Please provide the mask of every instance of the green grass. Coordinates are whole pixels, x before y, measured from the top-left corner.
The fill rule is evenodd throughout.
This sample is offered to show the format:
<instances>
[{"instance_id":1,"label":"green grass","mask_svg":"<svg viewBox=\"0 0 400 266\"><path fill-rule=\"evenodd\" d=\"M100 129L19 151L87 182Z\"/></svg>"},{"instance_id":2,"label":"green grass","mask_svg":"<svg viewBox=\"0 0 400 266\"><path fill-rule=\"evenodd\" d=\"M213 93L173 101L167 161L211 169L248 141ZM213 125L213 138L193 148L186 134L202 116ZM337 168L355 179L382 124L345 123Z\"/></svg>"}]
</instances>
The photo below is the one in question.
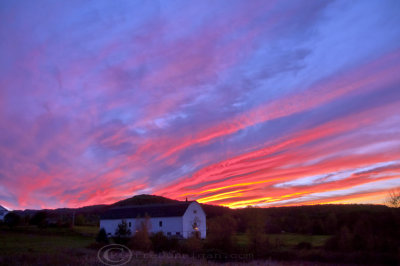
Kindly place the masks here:
<instances>
[{"instance_id":1,"label":"green grass","mask_svg":"<svg viewBox=\"0 0 400 266\"><path fill-rule=\"evenodd\" d=\"M95 229L81 228L77 230L76 226L74 229L66 228L49 228L41 229L31 226L14 228L13 230L5 229L6 228L0 229L0 255L35 253L58 253L70 249L79 249L87 247L90 243L94 242L94 237L89 234Z\"/></svg>"},{"instance_id":2,"label":"green grass","mask_svg":"<svg viewBox=\"0 0 400 266\"><path fill-rule=\"evenodd\" d=\"M313 247L320 247L324 245L327 240L332 236L328 235L310 235L296 234L287 233L283 234L267 234L266 236L271 244L274 244L278 242L283 246L289 247L293 247L302 242L306 242L310 243ZM239 234L237 235L236 236L236 240L238 244L243 246L247 245L248 240L246 235L244 234Z\"/></svg>"},{"instance_id":3,"label":"green grass","mask_svg":"<svg viewBox=\"0 0 400 266\"><path fill-rule=\"evenodd\" d=\"M82 235L86 236L90 236L94 238L97 234L99 230L99 227L95 226L75 226L72 230Z\"/></svg>"}]
</instances>

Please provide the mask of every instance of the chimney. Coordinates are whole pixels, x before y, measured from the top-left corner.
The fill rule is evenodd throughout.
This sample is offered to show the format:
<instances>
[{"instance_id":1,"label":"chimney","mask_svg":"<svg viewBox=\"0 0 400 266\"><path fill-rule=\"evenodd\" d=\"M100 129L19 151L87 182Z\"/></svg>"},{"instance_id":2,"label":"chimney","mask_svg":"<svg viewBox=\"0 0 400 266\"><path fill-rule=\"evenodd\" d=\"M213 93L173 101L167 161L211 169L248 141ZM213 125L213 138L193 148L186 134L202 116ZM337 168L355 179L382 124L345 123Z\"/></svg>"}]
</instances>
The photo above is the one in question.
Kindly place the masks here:
<instances>
[{"instance_id":1,"label":"chimney","mask_svg":"<svg viewBox=\"0 0 400 266\"><path fill-rule=\"evenodd\" d=\"M186 198L186 202L188 202L187 196Z\"/></svg>"}]
</instances>

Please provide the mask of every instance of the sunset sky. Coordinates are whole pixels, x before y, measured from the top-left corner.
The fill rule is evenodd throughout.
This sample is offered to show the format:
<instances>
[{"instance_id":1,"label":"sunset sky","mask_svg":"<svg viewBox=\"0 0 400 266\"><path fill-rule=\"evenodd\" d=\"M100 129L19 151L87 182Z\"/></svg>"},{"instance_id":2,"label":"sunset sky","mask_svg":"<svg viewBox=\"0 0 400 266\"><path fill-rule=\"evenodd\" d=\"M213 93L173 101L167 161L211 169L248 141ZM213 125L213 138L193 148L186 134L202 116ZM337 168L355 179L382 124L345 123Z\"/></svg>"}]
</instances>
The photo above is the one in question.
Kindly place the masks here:
<instances>
[{"instance_id":1,"label":"sunset sky","mask_svg":"<svg viewBox=\"0 0 400 266\"><path fill-rule=\"evenodd\" d=\"M326 203L373 203L382 204L389 190L400 187L400 0L336 1L315 0L293 1L254 0L190 1L155 0L151 1L71 1L24 1L2 0L0 8L0 205L13 209L73 207L109 203L139 194L153 194L181 200L187 199L235 208L256 205L261 207Z\"/></svg>"}]
</instances>

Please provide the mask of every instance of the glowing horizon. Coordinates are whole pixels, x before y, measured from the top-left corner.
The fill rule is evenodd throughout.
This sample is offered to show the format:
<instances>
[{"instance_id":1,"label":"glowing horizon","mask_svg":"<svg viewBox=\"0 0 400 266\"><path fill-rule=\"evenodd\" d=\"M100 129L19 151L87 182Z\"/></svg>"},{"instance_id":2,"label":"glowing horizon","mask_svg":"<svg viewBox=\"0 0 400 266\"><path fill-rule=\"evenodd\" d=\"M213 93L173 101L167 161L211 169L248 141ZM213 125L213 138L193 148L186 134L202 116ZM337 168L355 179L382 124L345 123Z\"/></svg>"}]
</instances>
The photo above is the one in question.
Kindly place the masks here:
<instances>
[{"instance_id":1,"label":"glowing horizon","mask_svg":"<svg viewBox=\"0 0 400 266\"><path fill-rule=\"evenodd\" d=\"M0 86L0 205L13 209L73 207L111 203L139 194L153 194L180 200L189 199L205 203L238 208L250 205L263 207L339 203L365 203L382 204L389 191L400 187L400 35L400 5L398 1L236 1L120 1L117 5L108 1L43 1L39 3L6 0L0 3Z\"/></svg>"}]
</instances>

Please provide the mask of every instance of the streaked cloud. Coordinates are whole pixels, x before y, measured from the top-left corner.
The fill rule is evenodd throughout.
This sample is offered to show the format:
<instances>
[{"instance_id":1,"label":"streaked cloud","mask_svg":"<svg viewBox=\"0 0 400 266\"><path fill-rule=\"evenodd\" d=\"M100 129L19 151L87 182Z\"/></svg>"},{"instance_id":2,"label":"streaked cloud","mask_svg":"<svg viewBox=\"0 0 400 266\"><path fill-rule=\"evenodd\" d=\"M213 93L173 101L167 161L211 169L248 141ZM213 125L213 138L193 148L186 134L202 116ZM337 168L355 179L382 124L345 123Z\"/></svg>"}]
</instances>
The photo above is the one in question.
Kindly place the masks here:
<instances>
[{"instance_id":1,"label":"streaked cloud","mask_svg":"<svg viewBox=\"0 0 400 266\"><path fill-rule=\"evenodd\" d=\"M108 1L44 1L40 3L5 0L0 5L0 107L0 204L12 208L28 208L74 206L113 202L140 193L152 193L178 199L190 198L206 203L237 207L250 205L273 206L300 204L363 202L381 203L388 190L399 186L400 137L400 75L400 33L399 2L391 1L229 1L119 1L117 5Z\"/></svg>"}]
</instances>

